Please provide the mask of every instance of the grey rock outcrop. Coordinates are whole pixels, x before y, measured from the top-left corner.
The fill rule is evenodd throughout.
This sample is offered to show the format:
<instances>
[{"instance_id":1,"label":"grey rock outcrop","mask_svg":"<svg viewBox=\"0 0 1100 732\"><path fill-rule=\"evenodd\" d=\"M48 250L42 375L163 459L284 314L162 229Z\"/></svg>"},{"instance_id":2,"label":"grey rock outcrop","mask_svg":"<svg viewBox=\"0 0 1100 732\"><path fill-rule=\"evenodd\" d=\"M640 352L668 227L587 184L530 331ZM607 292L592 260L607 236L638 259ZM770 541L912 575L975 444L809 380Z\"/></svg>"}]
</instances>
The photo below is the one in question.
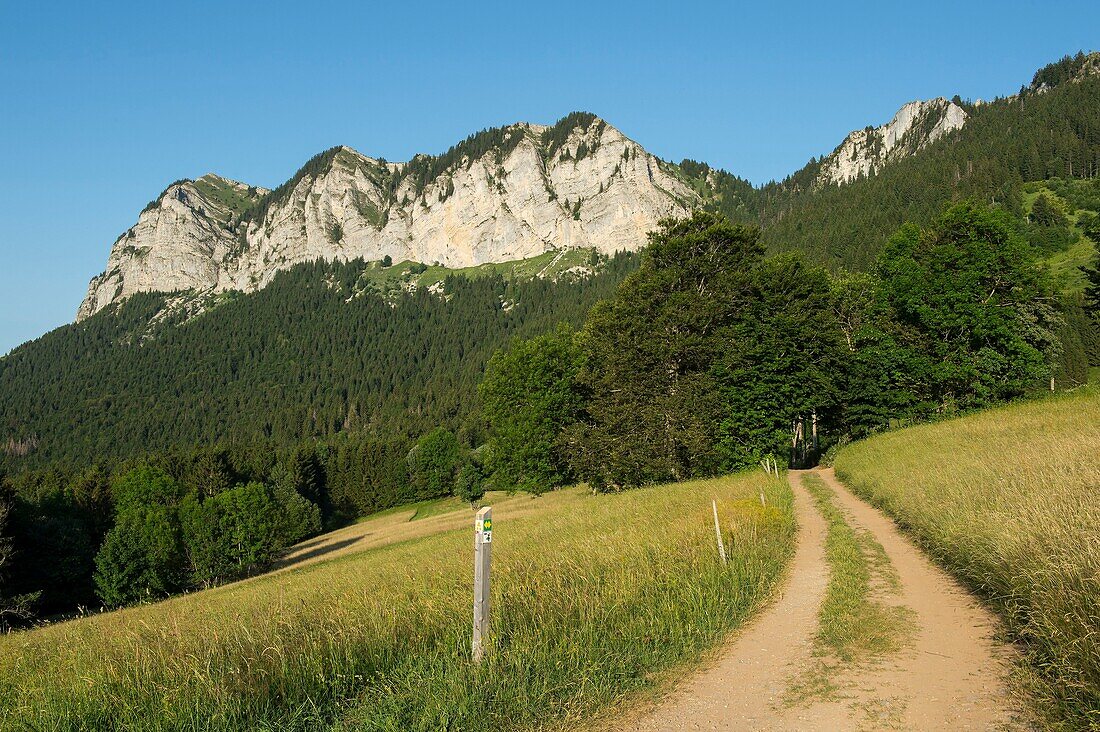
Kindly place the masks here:
<instances>
[{"instance_id":1,"label":"grey rock outcrop","mask_svg":"<svg viewBox=\"0 0 1100 732\"><path fill-rule=\"evenodd\" d=\"M105 272L92 279L77 321L137 292L255 290L264 287L278 271L305 261L391 258L460 267L527 258L551 250L594 248L606 253L640 248L660 218L687 212L700 198L668 165L597 117L576 113L552 128L523 123L474 135L442 156L418 156L403 164L369 158L347 147L334 148L314 158L288 182L271 192L211 175L170 185L113 245Z\"/></svg>"},{"instance_id":2,"label":"grey rock outcrop","mask_svg":"<svg viewBox=\"0 0 1100 732\"><path fill-rule=\"evenodd\" d=\"M960 106L944 98L937 98L926 101L914 101L903 106L888 124L852 131L835 151L823 160L817 180L818 185L837 185L847 183L858 178L872 176L889 162L912 155L943 136L964 126L968 116Z\"/></svg>"}]
</instances>

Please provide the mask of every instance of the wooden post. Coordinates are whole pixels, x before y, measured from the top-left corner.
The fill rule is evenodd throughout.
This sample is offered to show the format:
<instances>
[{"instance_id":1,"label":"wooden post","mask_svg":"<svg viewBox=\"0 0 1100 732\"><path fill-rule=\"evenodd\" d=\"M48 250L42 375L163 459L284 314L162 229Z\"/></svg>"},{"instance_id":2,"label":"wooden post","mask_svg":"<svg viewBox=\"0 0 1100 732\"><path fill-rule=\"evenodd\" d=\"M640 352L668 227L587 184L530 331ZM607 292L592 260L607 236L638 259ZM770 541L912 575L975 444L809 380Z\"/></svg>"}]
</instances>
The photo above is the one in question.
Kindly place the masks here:
<instances>
[{"instance_id":1,"label":"wooden post","mask_svg":"<svg viewBox=\"0 0 1100 732\"><path fill-rule=\"evenodd\" d=\"M477 513L475 519L475 537L473 622L472 643L473 660L479 663L484 653L483 640L489 631L490 593L490 568L492 533L492 507L483 507Z\"/></svg>"},{"instance_id":2,"label":"wooden post","mask_svg":"<svg viewBox=\"0 0 1100 732\"><path fill-rule=\"evenodd\" d=\"M712 505L717 543L720 557L723 564L726 564L727 558L722 537L721 536L718 514L716 504L716 500L712 500Z\"/></svg>"}]
</instances>

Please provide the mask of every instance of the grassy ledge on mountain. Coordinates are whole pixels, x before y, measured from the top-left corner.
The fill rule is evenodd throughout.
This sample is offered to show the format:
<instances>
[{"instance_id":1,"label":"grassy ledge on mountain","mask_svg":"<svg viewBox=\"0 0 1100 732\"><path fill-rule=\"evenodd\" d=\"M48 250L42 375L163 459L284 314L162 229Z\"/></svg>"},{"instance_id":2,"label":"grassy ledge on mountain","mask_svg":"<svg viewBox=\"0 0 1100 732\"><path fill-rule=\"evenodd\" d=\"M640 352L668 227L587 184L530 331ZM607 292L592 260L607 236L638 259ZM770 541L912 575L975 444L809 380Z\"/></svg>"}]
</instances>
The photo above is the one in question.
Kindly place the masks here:
<instances>
[{"instance_id":1,"label":"grassy ledge on mountain","mask_svg":"<svg viewBox=\"0 0 1100 732\"><path fill-rule=\"evenodd\" d=\"M1056 398L1013 405L949 421L883 434L840 450L836 460L837 473L852 489L889 513L937 559L982 596L1002 616L1010 633L1028 650L1020 676L1041 695L1040 710L1051 730L1100 729L1100 511L1100 431L1100 392L1093 386Z\"/></svg>"},{"instance_id":2,"label":"grassy ledge on mountain","mask_svg":"<svg viewBox=\"0 0 1100 732\"><path fill-rule=\"evenodd\" d=\"M0 727L21 726L33 729L250 729L491 730L576 728L629 693L644 690L718 643L769 596L793 550L794 525L788 485L756 472L599 496L575 489L502 501L497 512L493 556L493 634L486 659L477 667L469 659L472 549L469 508L408 523L414 534L393 529L394 515L383 517L393 540L387 545L175 599L0 637ZM731 559L725 567L718 561L710 500L717 500ZM437 533L424 536L425 524L434 524Z\"/></svg>"}]
</instances>

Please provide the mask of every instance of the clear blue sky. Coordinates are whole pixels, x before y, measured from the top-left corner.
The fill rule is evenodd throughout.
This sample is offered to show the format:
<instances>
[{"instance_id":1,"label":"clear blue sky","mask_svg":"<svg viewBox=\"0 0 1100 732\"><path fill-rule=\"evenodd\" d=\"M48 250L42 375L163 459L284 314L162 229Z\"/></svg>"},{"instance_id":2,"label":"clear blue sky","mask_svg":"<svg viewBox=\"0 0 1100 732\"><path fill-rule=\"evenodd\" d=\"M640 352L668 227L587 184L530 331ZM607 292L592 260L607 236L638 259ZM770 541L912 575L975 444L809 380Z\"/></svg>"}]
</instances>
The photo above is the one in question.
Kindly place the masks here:
<instances>
[{"instance_id":1,"label":"clear blue sky","mask_svg":"<svg viewBox=\"0 0 1100 732\"><path fill-rule=\"evenodd\" d=\"M831 3L451 2L234 3L189 1L165 3L0 3L0 353L71 320L92 276L103 270L110 244L168 182L211 172L271 188L289 177L311 155L335 144L348 144L366 154L402 161L417 152L438 153L477 129L521 120L548 123L578 108L595 112L658 155L675 161L690 156L759 182L787 175L813 156L829 152L852 129L885 122L904 101L941 95L986 98L1015 92L1041 66L1069 52L1099 46L1100 2L856 3L841 7Z\"/></svg>"}]
</instances>

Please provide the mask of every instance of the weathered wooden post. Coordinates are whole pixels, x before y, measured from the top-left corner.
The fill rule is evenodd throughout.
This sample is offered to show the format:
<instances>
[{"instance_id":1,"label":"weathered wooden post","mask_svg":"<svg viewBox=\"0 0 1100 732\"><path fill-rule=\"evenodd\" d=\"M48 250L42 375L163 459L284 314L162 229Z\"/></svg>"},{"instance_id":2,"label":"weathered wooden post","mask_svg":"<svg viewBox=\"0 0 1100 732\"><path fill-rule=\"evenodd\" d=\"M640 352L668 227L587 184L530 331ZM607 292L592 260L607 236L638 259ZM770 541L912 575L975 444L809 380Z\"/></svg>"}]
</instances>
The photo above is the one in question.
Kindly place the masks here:
<instances>
[{"instance_id":1,"label":"weathered wooden post","mask_svg":"<svg viewBox=\"0 0 1100 732\"><path fill-rule=\"evenodd\" d=\"M723 564L728 563L723 540L721 535L719 519L716 504L716 500L712 500L712 505L717 543L720 557Z\"/></svg>"},{"instance_id":2,"label":"weathered wooden post","mask_svg":"<svg viewBox=\"0 0 1100 732\"><path fill-rule=\"evenodd\" d=\"M816 456L816 454L819 448L818 431L818 419L816 411L816 407L812 411L812 448Z\"/></svg>"},{"instance_id":3,"label":"weathered wooden post","mask_svg":"<svg viewBox=\"0 0 1100 732\"><path fill-rule=\"evenodd\" d=\"M473 623L472 642L472 654L475 662L479 662L484 654L483 641L488 632L490 605L490 567L492 532L492 507L483 507L477 513L475 519L475 538Z\"/></svg>"}]
</instances>

